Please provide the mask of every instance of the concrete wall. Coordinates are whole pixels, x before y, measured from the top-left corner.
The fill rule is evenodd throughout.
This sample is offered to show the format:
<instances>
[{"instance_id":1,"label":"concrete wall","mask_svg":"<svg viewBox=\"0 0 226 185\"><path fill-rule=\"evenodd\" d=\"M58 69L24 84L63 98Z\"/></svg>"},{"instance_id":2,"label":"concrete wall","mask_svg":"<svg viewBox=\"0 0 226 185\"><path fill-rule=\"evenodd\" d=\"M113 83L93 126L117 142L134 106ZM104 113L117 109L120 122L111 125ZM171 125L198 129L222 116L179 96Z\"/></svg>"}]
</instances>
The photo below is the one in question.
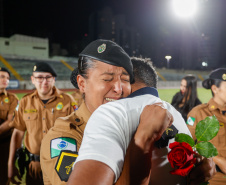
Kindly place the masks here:
<instances>
[{"instance_id":1,"label":"concrete wall","mask_svg":"<svg viewBox=\"0 0 226 185\"><path fill-rule=\"evenodd\" d=\"M8 55L12 55L28 57L37 58L48 58L49 56L49 52L48 39L46 38L41 38L28 36L16 34L10 37L11 38L0 37L0 55L4 55L4 54Z\"/></svg>"}]
</instances>

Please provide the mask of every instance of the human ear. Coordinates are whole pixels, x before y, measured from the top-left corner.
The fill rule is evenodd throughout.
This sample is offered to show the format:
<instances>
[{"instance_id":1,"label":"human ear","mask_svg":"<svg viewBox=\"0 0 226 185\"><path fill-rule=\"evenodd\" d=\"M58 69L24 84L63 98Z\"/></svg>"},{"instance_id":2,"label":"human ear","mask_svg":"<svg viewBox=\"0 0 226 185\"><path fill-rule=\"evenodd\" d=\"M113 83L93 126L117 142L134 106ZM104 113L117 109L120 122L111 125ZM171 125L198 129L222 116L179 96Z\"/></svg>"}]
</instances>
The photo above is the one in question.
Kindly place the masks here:
<instances>
[{"instance_id":1,"label":"human ear","mask_svg":"<svg viewBox=\"0 0 226 185\"><path fill-rule=\"evenodd\" d=\"M86 80L83 76L79 75L77 75L77 83L79 88L82 93L86 92L85 91L85 86L86 82L85 84Z\"/></svg>"},{"instance_id":2,"label":"human ear","mask_svg":"<svg viewBox=\"0 0 226 185\"><path fill-rule=\"evenodd\" d=\"M216 94L218 89L216 85L212 85L211 88L212 92L215 94Z\"/></svg>"},{"instance_id":3,"label":"human ear","mask_svg":"<svg viewBox=\"0 0 226 185\"><path fill-rule=\"evenodd\" d=\"M31 76L32 85L33 84L35 84L34 81L35 80L33 76Z\"/></svg>"}]
</instances>

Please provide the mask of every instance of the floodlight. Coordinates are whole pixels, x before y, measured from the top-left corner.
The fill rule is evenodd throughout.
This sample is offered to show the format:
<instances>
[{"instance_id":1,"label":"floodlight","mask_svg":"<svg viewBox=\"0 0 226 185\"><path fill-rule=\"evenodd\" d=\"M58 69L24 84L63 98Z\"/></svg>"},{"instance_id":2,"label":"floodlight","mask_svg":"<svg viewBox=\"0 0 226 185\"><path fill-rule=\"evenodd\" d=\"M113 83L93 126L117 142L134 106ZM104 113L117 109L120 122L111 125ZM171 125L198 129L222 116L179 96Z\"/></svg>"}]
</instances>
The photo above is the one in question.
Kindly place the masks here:
<instances>
[{"instance_id":1,"label":"floodlight","mask_svg":"<svg viewBox=\"0 0 226 185\"><path fill-rule=\"evenodd\" d=\"M179 17L186 18L190 17L194 15L197 9L197 0L173 0L172 2L173 8L175 12Z\"/></svg>"},{"instance_id":2,"label":"floodlight","mask_svg":"<svg viewBox=\"0 0 226 185\"><path fill-rule=\"evenodd\" d=\"M168 55L164 57L166 58L164 59L167 59L167 68L169 68L169 62L172 57Z\"/></svg>"}]
</instances>

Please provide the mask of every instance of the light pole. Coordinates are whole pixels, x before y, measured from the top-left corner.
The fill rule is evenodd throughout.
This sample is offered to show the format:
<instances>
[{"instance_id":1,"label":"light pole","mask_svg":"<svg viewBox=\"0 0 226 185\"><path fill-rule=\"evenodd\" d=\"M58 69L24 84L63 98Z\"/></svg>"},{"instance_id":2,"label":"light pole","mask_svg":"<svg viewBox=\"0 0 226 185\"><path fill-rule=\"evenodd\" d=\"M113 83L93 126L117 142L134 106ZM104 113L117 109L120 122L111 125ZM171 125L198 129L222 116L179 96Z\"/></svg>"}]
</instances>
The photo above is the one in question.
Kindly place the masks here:
<instances>
[{"instance_id":1,"label":"light pole","mask_svg":"<svg viewBox=\"0 0 226 185\"><path fill-rule=\"evenodd\" d=\"M167 67L169 70L169 62L172 57L167 55L166 57L165 55L165 59L167 60Z\"/></svg>"}]
</instances>

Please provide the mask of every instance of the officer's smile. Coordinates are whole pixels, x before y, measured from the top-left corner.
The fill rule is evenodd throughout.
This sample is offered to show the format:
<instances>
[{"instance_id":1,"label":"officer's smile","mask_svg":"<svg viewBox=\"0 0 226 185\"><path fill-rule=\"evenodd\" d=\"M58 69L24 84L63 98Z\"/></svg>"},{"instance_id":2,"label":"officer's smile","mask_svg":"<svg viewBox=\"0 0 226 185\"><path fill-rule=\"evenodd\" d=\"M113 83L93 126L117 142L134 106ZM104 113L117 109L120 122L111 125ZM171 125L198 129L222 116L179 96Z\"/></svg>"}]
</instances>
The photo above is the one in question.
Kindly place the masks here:
<instances>
[{"instance_id":1,"label":"officer's smile","mask_svg":"<svg viewBox=\"0 0 226 185\"><path fill-rule=\"evenodd\" d=\"M109 102L116 101L117 99L105 98L105 100Z\"/></svg>"}]
</instances>

